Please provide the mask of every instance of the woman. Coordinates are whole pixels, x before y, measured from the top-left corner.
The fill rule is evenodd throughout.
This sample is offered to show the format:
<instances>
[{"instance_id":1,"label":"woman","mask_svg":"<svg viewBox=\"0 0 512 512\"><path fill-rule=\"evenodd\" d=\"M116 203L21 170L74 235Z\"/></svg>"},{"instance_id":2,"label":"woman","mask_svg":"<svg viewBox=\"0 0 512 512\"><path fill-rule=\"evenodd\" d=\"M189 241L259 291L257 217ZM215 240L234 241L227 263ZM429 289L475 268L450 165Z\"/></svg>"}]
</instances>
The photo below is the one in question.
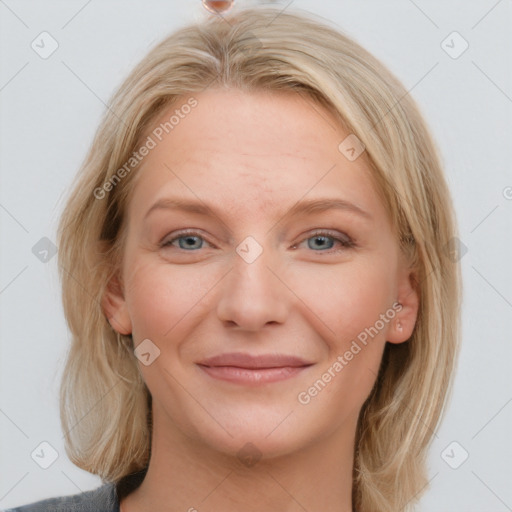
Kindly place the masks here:
<instances>
[{"instance_id":1,"label":"woman","mask_svg":"<svg viewBox=\"0 0 512 512\"><path fill-rule=\"evenodd\" d=\"M101 477L105 485L79 495L50 499L13 510L193 511L276 510L395 512L412 506L426 486L426 454L450 387L459 338L460 270L451 253L457 232L449 191L431 138L408 92L374 57L336 30L303 13L261 8L245 10L181 29L152 49L115 94L84 164L59 225L59 256L65 312L73 338L61 387L61 415L68 456L77 466Z\"/></svg>"}]
</instances>

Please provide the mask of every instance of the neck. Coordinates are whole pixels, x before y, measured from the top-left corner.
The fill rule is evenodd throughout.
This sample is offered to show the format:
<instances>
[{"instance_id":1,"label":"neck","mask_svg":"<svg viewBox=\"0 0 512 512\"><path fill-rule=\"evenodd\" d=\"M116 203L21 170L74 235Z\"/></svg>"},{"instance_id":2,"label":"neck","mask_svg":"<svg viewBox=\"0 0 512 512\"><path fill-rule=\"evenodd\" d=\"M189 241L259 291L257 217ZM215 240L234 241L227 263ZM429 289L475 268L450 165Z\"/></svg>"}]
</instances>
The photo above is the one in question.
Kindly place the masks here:
<instances>
[{"instance_id":1,"label":"neck","mask_svg":"<svg viewBox=\"0 0 512 512\"><path fill-rule=\"evenodd\" d=\"M352 512L352 476L355 423L344 427L327 438L321 439L296 452L275 457L246 462L201 444L197 439L190 439L167 425L154 421L152 439L152 454L147 473L141 485L121 501L121 512L138 512L149 510L160 512L198 512L220 510L224 512L232 512L241 510L278 512Z\"/></svg>"}]
</instances>

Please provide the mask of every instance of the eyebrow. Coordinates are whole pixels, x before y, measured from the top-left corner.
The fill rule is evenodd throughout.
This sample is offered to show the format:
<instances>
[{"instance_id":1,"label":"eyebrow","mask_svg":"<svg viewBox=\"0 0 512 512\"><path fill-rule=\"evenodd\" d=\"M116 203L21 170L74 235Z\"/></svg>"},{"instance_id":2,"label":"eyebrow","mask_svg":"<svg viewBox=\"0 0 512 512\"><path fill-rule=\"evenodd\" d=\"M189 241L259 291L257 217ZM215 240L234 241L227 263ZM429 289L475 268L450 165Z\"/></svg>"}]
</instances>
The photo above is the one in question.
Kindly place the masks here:
<instances>
[{"instance_id":1,"label":"eyebrow","mask_svg":"<svg viewBox=\"0 0 512 512\"><path fill-rule=\"evenodd\" d=\"M355 213L368 220L373 220L372 215L355 204L340 198L319 198L308 200L299 201L282 217L292 217L301 214L308 214L317 213L333 209L347 211ZM218 216L218 212L213 206L209 206L201 201L192 201L179 198L162 198L152 205L146 213L144 218L146 219L151 213L157 210L180 210L198 214L207 215L213 214Z\"/></svg>"}]
</instances>

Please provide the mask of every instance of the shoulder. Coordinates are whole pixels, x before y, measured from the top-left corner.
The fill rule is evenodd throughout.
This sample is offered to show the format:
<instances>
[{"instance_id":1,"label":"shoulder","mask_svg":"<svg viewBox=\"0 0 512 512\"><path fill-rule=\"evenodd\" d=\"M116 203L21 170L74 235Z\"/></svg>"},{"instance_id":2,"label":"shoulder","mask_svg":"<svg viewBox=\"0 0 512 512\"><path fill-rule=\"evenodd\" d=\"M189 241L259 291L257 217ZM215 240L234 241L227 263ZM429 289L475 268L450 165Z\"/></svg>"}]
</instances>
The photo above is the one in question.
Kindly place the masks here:
<instances>
[{"instance_id":1,"label":"shoulder","mask_svg":"<svg viewBox=\"0 0 512 512\"><path fill-rule=\"evenodd\" d=\"M119 512L119 504L114 484L106 483L99 488L81 493L67 496L50 498L6 510L3 512Z\"/></svg>"}]
</instances>

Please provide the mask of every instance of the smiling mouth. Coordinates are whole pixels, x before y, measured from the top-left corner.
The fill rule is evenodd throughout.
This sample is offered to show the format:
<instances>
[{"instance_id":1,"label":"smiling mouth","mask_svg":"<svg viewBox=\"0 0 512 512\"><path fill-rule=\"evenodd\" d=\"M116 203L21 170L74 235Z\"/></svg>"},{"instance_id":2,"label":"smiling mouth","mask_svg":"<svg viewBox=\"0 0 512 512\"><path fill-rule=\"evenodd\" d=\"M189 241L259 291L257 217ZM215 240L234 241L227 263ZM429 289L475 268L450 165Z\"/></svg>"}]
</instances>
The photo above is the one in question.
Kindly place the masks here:
<instances>
[{"instance_id":1,"label":"smiling mouth","mask_svg":"<svg viewBox=\"0 0 512 512\"><path fill-rule=\"evenodd\" d=\"M209 358L196 364L207 374L213 378L239 384L250 385L256 385L276 382L288 379L297 375L312 365L312 363L294 356L268 354L262 355L252 355L240 353L228 353Z\"/></svg>"}]
</instances>

